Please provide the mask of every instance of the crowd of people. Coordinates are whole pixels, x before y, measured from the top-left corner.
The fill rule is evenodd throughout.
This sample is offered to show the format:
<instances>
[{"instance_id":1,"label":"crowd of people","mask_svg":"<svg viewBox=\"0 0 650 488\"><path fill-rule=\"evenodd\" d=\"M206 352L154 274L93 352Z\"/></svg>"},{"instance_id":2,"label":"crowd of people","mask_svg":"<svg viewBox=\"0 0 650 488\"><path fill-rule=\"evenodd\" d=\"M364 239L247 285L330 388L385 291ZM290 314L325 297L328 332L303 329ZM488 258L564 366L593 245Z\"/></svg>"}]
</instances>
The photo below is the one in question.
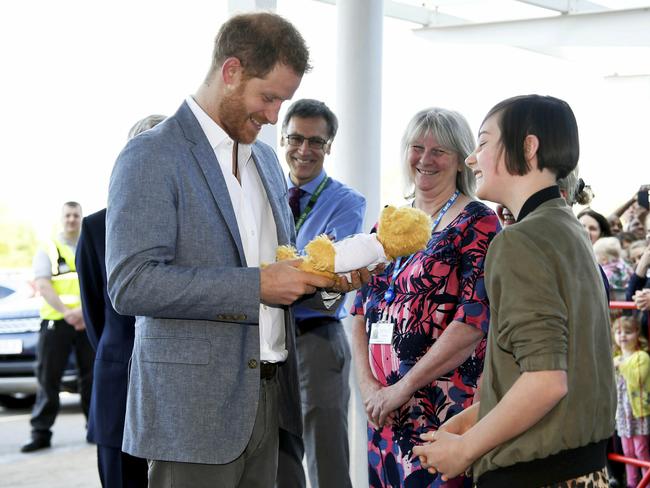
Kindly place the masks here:
<instances>
[{"instance_id":1,"label":"crowd of people","mask_svg":"<svg viewBox=\"0 0 650 488\"><path fill-rule=\"evenodd\" d=\"M373 269L357 269L335 279L298 270L299 260L274 262L277 246L294 243L300 250L318 234L337 241L362 231L366 203L362 194L327 175L325 161L334 146L339 121L323 101L302 98L290 106L281 125L281 147L290 173L283 174L274 149L256 139L262 125L277 123L280 106L293 95L310 66L308 49L296 28L277 14L257 13L234 16L219 29L207 77L171 117L149 116L135 125L111 175L107 208L82 220L80 205L70 201L63 206L66 228L49 253L36 256L35 267L45 302L39 350L40 392L25 453L48 447L57 406L52 391L61 373L52 365L53 350L66 357L73 344L84 361L84 406L89 416L89 439L98 445L98 470L103 487L305 487L304 456L311 487L351 487L347 421L351 356L367 419L368 482L371 487L529 487L610 486L606 449L616 427L625 455L649 460L650 361L645 340L650 302L650 226L646 186L607 218L587 207L576 216L571 206L589 203L589 192L578 173L579 145L577 123L569 104L551 96L517 96L500 102L488 112L476 136L461 113L441 108L422 109L412 117L402 135L401 160L407 203L431 216L431 237L425 249ZM352 351L343 329L344 295L357 293L352 310ZM633 301L637 312L610 314L608 301ZM627 486L638 483L639 471L626 468ZM497 204L495 212L481 200Z\"/></svg>"}]
</instances>

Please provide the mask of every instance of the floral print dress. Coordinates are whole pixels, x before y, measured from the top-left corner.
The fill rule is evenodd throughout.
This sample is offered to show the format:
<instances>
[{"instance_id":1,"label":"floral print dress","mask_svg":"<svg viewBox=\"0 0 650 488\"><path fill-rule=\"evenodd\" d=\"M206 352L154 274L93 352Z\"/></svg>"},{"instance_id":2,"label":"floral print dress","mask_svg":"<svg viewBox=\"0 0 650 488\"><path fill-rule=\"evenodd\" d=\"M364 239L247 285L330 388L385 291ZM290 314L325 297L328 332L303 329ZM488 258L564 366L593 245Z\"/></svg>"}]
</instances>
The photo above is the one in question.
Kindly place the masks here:
<instances>
[{"instance_id":1,"label":"floral print dress","mask_svg":"<svg viewBox=\"0 0 650 488\"><path fill-rule=\"evenodd\" d=\"M483 280L484 262L489 243L500 229L497 217L493 211L480 202L472 201L463 210L446 228L433 233L426 249L415 254L397 276L394 285L395 298L389 306L383 296L389 286L395 264L388 265L383 274L372 277L371 281L358 292L352 314L364 314L368 336L372 324L382 319L389 320L394 324L392 344L368 344L370 367L375 377L384 387L398 382L428 350L452 321L458 321L479 329L487 336L489 320L489 308ZM445 483L422 468L417 457L412 454L413 446L420 443L419 434L436 429L449 418L471 405L483 367L486 342L484 338L469 358L455 370L449 372L416 392L407 403L398 409L392 420L381 429L375 429L368 423L368 445L369 483L371 488L398 487L413 488L418 487L469 486L468 480L457 478Z\"/></svg>"}]
</instances>

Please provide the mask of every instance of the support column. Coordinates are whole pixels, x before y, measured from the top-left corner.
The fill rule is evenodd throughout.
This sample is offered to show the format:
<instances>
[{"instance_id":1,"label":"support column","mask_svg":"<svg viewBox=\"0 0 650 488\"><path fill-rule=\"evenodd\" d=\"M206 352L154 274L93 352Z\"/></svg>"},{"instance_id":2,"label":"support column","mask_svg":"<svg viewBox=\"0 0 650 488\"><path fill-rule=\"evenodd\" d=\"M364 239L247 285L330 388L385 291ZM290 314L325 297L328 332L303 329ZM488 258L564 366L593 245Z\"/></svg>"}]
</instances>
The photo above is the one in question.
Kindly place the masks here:
<instances>
[{"instance_id":1,"label":"support column","mask_svg":"<svg viewBox=\"0 0 650 488\"><path fill-rule=\"evenodd\" d=\"M336 111L340 124L335 143L335 164L330 168L336 177L361 192L367 199L367 216L364 230L375 222L380 208L380 166L382 53L383 31L383 0L338 0L337 5L337 73L336 77L337 103Z\"/></svg>"},{"instance_id":2,"label":"support column","mask_svg":"<svg viewBox=\"0 0 650 488\"><path fill-rule=\"evenodd\" d=\"M337 53L336 98L337 104L334 109L340 122L334 148L332 161L328 162L328 173L359 191L366 197L367 207L364 231L376 222L380 210L381 120L381 100L383 21L383 0L337 0ZM352 357L351 394L348 419L349 427L351 481L355 488L368 487L366 414L362 404L354 372L356 358ZM347 317L344 322L349 337L351 319ZM353 292L348 298L348 305L354 297Z\"/></svg>"}]
</instances>

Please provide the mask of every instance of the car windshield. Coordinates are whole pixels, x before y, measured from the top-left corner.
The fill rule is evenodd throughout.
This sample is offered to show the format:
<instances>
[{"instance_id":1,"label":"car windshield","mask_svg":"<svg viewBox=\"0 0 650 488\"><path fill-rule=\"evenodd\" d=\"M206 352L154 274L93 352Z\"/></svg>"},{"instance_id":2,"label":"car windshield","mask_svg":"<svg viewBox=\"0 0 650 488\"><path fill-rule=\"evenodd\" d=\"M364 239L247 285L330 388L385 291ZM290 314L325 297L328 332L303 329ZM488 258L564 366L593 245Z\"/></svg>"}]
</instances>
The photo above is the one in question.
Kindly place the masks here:
<instances>
[{"instance_id":1,"label":"car windshield","mask_svg":"<svg viewBox=\"0 0 650 488\"><path fill-rule=\"evenodd\" d=\"M11 288L4 286L0 285L0 299L4 298L16 292L15 291L15 290Z\"/></svg>"},{"instance_id":2,"label":"car windshield","mask_svg":"<svg viewBox=\"0 0 650 488\"><path fill-rule=\"evenodd\" d=\"M23 313L26 311L39 310L41 302L31 283L26 279L19 279L10 281L0 281L0 318L7 316L13 316L17 313Z\"/></svg>"}]
</instances>

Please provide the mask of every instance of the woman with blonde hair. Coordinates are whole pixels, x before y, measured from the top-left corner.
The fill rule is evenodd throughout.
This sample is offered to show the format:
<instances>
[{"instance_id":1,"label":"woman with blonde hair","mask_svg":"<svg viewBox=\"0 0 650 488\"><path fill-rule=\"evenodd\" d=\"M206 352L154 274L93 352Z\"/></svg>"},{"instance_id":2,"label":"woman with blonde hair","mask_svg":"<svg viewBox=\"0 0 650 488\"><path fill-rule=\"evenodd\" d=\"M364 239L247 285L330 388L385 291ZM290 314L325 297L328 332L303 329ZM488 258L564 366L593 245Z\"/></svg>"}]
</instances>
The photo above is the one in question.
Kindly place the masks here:
<instances>
[{"instance_id":1,"label":"woman with blonde hair","mask_svg":"<svg viewBox=\"0 0 650 488\"><path fill-rule=\"evenodd\" d=\"M468 482L463 476L444 481L423 469L411 450L419 441L419 434L437 427L472 404L483 365L489 313L489 307L483 283L483 265L489 243L499 230L498 220L493 211L473 198L475 183L473 172L462 163L472 150L473 139L469 124L459 113L439 108L419 111L410 121L402 139L403 168L410 187L411 205L431 215L433 223L429 242L424 250L391 264L358 292L353 312L353 346L358 383L368 418L368 454L369 482L372 487L407 486L415 488L459 487Z\"/></svg>"}]
</instances>

